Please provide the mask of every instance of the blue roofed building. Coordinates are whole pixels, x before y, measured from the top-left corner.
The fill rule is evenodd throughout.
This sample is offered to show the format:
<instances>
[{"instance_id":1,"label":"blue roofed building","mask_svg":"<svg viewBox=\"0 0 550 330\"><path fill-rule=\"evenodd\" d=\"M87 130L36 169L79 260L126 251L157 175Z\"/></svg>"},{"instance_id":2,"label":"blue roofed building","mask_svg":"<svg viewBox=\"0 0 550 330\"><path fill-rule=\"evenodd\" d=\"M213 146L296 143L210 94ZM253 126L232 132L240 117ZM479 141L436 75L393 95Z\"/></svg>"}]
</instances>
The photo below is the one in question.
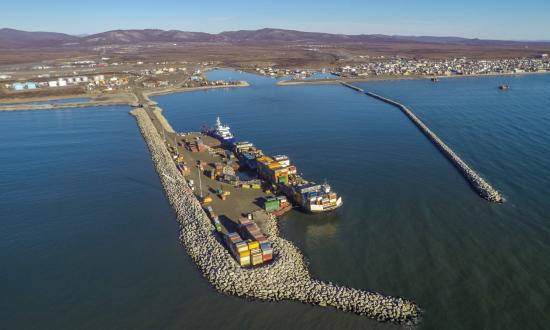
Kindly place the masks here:
<instances>
[{"instance_id":1,"label":"blue roofed building","mask_svg":"<svg viewBox=\"0 0 550 330\"><path fill-rule=\"evenodd\" d=\"M38 88L38 84L35 82L27 82L23 83L13 83L11 86L12 90L16 91L29 90L33 90Z\"/></svg>"},{"instance_id":2,"label":"blue roofed building","mask_svg":"<svg viewBox=\"0 0 550 330\"><path fill-rule=\"evenodd\" d=\"M25 89L25 84L21 83L13 83L11 87L12 89L16 91L20 91Z\"/></svg>"}]
</instances>

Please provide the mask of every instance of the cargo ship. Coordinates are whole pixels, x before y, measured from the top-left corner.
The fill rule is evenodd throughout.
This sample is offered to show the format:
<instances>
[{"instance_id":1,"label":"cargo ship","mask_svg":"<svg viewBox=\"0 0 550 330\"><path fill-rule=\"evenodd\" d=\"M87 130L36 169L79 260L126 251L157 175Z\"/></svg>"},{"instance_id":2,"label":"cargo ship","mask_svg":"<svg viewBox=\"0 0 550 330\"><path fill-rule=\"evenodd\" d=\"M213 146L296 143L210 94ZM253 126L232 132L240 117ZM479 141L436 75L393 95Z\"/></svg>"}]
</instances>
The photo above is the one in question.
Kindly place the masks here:
<instances>
[{"instance_id":1,"label":"cargo ship","mask_svg":"<svg viewBox=\"0 0 550 330\"><path fill-rule=\"evenodd\" d=\"M332 211L342 206L343 202L341 197L331 190L331 186L327 183L321 184L317 184L313 182L308 182L304 181L300 183L294 183L290 185L280 185L281 191L307 212L316 213Z\"/></svg>"},{"instance_id":2,"label":"cargo ship","mask_svg":"<svg viewBox=\"0 0 550 330\"><path fill-rule=\"evenodd\" d=\"M213 129L207 130L207 134L221 141L223 145L230 146L234 145L235 141L235 139L233 135L230 131L230 127L222 124L220 119L218 115L215 126Z\"/></svg>"},{"instance_id":3,"label":"cargo ship","mask_svg":"<svg viewBox=\"0 0 550 330\"><path fill-rule=\"evenodd\" d=\"M235 150L234 150L238 158L244 166L248 169L252 171L256 171L257 165L256 158L263 156L263 152L255 147L252 143L248 142L237 142L234 146Z\"/></svg>"},{"instance_id":4,"label":"cargo ship","mask_svg":"<svg viewBox=\"0 0 550 330\"><path fill-rule=\"evenodd\" d=\"M290 164L289 158L284 155L279 155L271 157L264 155L256 159L257 165L257 171L260 177L271 183L291 200L305 211L313 213L326 212L334 210L342 206L343 204L342 198L333 191L328 183L321 184L317 184L305 180L297 174L297 170L295 166Z\"/></svg>"}]
</instances>

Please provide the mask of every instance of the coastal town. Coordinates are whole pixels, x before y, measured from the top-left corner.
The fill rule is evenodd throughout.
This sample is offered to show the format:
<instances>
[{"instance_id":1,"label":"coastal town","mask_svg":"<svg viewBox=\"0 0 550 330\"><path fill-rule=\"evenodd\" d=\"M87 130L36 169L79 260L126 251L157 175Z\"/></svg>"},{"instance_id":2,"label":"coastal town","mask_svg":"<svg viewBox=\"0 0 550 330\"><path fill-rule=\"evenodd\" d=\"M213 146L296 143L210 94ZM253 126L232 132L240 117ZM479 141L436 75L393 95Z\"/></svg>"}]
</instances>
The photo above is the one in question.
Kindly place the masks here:
<instances>
[{"instance_id":1,"label":"coastal town","mask_svg":"<svg viewBox=\"0 0 550 330\"><path fill-rule=\"evenodd\" d=\"M291 77L298 80L303 79L310 79L316 72L331 73L333 77L365 79L400 77L412 77L455 76L513 74L550 72L550 57L545 53L538 57L530 58L486 59L475 59L466 57L442 59L432 59L412 58L397 56L385 56L371 57L362 55L347 61L340 61L340 65L327 66L320 69L300 68L260 67L255 68L254 72L261 75L275 77Z\"/></svg>"},{"instance_id":2,"label":"coastal town","mask_svg":"<svg viewBox=\"0 0 550 330\"><path fill-rule=\"evenodd\" d=\"M354 64L350 64L338 67L335 72L338 75L346 77L393 76L459 76L493 74L513 74L541 72L546 72L550 71L550 59L547 54L541 54L540 58L485 59L469 59L465 57L448 59L427 59L405 58L397 56L390 58L381 57L375 58L363 57L365 62Z\"/></svg>"},{"instance_id":3,"label":"coastal town","mask_svg":"<svg viewBox=\"0 0 550 330\"><path fill-rule=\"evenodd\" d=\"M192 88L214 86L228 86L238 84L234 81L208 80L204 73L219 66L218 62L203 62L193 63L185 61L144 63L143 61L131 62L115 62L108 58L102 58L96 62L92 60L67 62L46 65L16 66L0 70L0 104L4 102L43 96L47 98L62 95L87 96L107 95L119 92L128 92L130 88L129 84L134 81L143 88L151 90L177 88ZM338 79L356 80L368 80L409 77L418 78L535 73L550 72L550 58L547 53L531 58L493 59L470 59L465 57L445 59L421 59L396 56L390 57L380 57L359 56L351 61L321 68L288 68L272 66L250 68L246 71L265 76L290 78L289 82L304 80L308 81ZM315 77L319 73L323 74L319 77Z\"/></svg>"}]
</instances>

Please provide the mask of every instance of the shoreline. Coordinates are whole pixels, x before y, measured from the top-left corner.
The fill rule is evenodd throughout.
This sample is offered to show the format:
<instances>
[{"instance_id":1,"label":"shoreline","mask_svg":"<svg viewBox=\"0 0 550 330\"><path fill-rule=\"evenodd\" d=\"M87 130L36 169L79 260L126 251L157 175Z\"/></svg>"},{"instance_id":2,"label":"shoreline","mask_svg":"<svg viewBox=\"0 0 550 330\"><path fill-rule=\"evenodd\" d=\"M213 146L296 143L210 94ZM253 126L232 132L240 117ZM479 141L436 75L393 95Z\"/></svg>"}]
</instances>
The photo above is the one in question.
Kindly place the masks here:
<instances>
[{"instance_id":1,"label":"shoreline","mask_svg":"<svg viewBox=\"0 0 550 330\"><path fill-rule=\"evenodd\" d=\"M432 78L445 79L468 78L491 77L502 76L502 77L546 74L550 74L550 71L543 71L539 72L532 72L510 73L493 73L481 74L459 75L448 75L426 76L376 76L361 78L344 78L302 80L282 80L276 83L279 86L313 85L337 84L344 83L366 82L379 81L390 81L413 80L429 80Z\"/></svg>"},{"instance_id":2,"label":"shoreline","mask_svg":"<svg viewBox=\"0 0 550 330\"><path fill-rule=\"evenodd\" d=\"M126 105L132 106L137 104L138 98L133 94L128 93L124 94L116 94L106 99L97 98L82 102L66 103L55 103L33 104L25 103L6 105L0 104L0 112L7 111L26 111L49 110L62 109L77 108L90 107L103 106ZM61 100L63 99L55 98L53 100ZM69 99L74 97L66 97L65 99Z\"/></svg>"},{"instance_id":3,"label":"shoreline","mask_svg":"<svg viewBox=\"0 0 550 330\"><path fill-rule=\"evenodd\" d=\"M93 100L104 96L100 94L94 94L90 93L90 94L85 93L83 94L66 94L58 95L42 96L38 96L19 98L9 97L11 98L0 98L0 106L11 105L18 105L25 104L29 102L42 102L54 100L58 100L75 99L84 98Z\"/></svg>"},{"instance_id":4,"label":"shoreline","mask_svg":"<svg viewBox=\"0 0 550 330\"><path fill-rule=\"evenodd\" d=\"M114 93L109 95L91 96L86 94L77 96L73 95L58 96L29 98L15 104L10 101L5 102L11 104L4 104L2 99L0 102L0 112L5 111L30 111L74 108L121 105L136 106L139 104L139 100L135 93ZM221 85L211 86L189 87L181 87L158 90L146 90L142 92L146 97L151 96L163 95L176 93L189 92L214 89L246 87L250 86L248 82L244 81L240 81L238 85ZM62 103L56 104L52 103L36 104L29 104L28 102L46 101L72 99L74 98L90 98L86 101L70 103ZM150 102L155 102L150 100Z\"/></svg>"},{"instance_id":5,"label":"shoreline","mask_svg":"<svg viewBox=\"0 0 550 330\"><path fill-rule=\"evenodd\" d=\"M197 91L215 89L232 88L247 87L251 85L246 81L239 81L239 84L231 85L220 85L210 86L188 87L176 87L159 90L144 90L143 95L147 97L152 96L157 96L177 93L192 92Z\"/></svg>"}]
</instances>

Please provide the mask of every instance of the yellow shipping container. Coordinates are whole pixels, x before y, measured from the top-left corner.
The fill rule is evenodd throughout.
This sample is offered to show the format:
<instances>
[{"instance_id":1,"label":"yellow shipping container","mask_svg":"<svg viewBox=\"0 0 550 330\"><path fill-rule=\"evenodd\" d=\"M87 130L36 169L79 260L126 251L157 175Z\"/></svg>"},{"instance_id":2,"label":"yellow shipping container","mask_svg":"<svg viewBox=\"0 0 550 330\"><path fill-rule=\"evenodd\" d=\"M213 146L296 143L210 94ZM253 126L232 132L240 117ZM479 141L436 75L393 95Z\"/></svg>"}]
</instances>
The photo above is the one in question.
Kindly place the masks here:
<instances>
[{"instance_id":1,"label":"yellow shipping container","mask_svg":"<svg viewBox=\"0 0 550 330\"><path fill-rule=\"evenodd\" d=\"M252 187L254 189L261 189L261 188L260 184L253 184Z\"/></svg>"},{"instance_id":2,"label":"yellow shipping container","mask_svg":"<svg viewBox=\"0 0 550 330\"><path fill-rule=\"evenodd\" d=\"M241 258L245 257L250 256L250 252L247 248L246 250L240 251L240 250L238 251L239 255L240 259Z\"/></svg>"},{"instance_id":3,"label":"yellow shipping container","mask_svg":"<svg viewBox=\"0 0 550 330\"><path fill-rule=\"evenodd\" d=\"M251 241L253 242L248 242L248 247L250 250L259 249L259 242L255 241Z\"/></svg>"},{"instance_id":4,"label":"yellow shipping container","mask_svg":"<svg viewBox=\"0 0 550 330\"><path fill-rule=\"evenodd\" d=\"M275 175L288 175L288 169L286 168L278 168L280 169L276 169L274 172Z\"/></svg>"},{"instance_id":5,"label":"yellow shipping container","mask_svg":"<svg viewBox=\"0 0 550 330\"><path fill-rule=\"evenodd\" d=\"M265 163L269 163L273 162L273 159L271 157L265 156L260 156L262 157L256 158L257 162Z\"/></svg>"}]
</instances>

